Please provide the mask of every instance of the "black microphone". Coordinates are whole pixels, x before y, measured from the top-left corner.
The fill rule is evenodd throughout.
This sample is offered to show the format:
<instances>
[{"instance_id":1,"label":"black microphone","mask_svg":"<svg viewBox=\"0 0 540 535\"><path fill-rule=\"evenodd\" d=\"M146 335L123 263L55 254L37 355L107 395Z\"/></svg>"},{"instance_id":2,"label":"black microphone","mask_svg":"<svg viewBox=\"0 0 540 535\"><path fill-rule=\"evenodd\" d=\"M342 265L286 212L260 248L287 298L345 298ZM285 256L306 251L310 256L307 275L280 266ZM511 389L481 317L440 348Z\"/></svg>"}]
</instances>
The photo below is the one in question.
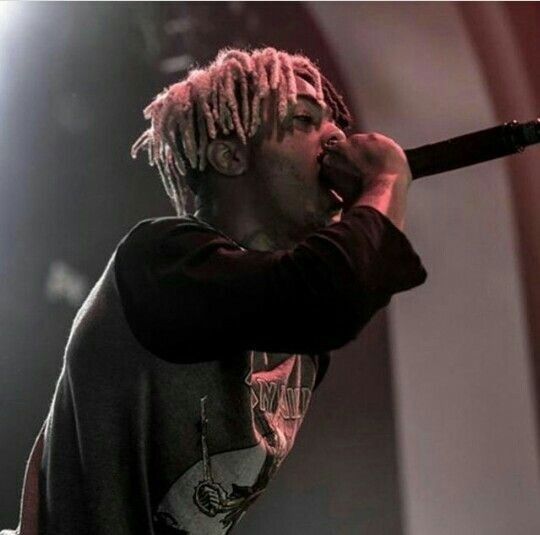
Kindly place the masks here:
<instances>
[{"instance_id":1,"label":"black microphone","mask_svg":"<svg viewBox=\"0 0 540 535\"><path fill-rule=\"evenodd\" d=\"M498 158L523 151L529 145L540 143L540 118L526 123L520 123L515 120L498 126L460 136L443 141L410 149L404 150L411 170L413 180L419 178L453 170Z\"/></svg>"}]
</instances>

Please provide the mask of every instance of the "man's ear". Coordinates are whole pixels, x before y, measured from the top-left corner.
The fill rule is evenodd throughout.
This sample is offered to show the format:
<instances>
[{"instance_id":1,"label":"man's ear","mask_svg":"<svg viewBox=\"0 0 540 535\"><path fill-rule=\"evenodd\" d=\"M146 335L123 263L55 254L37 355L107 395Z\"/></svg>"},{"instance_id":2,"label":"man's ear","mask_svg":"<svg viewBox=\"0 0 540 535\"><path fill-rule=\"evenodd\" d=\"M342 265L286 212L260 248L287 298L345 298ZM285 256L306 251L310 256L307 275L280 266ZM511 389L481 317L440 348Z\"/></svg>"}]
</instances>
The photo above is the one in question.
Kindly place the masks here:
<instances>
[{"instance_id":1,"label":"man's ear","mask_svg":"<svg viewBox=\"0 0 540 535\"><path fill-rule=\"evenodd\" d=\"M238 139L233 138L231 139L217 139L210 142L207 148L207 158L209 162L216 171L223 175L230 176L238 176L242 174L247 170L248 162L247 147Z\"/></svg>"}]
</instances>

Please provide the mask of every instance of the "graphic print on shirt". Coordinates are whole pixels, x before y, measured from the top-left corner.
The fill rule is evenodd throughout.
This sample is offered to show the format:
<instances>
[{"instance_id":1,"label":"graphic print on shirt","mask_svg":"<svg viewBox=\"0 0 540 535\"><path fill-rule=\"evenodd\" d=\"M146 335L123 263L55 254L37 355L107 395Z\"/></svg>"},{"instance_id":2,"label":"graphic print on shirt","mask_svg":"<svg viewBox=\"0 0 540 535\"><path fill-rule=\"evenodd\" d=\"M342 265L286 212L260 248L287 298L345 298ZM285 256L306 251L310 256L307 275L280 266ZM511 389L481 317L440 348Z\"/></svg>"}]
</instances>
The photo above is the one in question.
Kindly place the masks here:
<instances>
[{"instance_id":1,"label":"graphic print on shirt","mask_svg":"<svg viewBox=\"0 0 540 535\"><path fill-rule=\"evenodd\" d=\"M201 431L201 460L185 472L173 485L160 504L154 517L156 535L174 534L207 535L227 534L264 490L292 447L310 400L313 380L308 386L301 384L301 355L289 355L279 364L268 371L268 354L251 352L252 366L244 382L250 390L253 427L257 443L252 447L210 455L208 449L208 437L215 431L216 425L207 416L207 408L212 402L211 393L201 399L200 427Z\"/></svg>"}]
</instances>

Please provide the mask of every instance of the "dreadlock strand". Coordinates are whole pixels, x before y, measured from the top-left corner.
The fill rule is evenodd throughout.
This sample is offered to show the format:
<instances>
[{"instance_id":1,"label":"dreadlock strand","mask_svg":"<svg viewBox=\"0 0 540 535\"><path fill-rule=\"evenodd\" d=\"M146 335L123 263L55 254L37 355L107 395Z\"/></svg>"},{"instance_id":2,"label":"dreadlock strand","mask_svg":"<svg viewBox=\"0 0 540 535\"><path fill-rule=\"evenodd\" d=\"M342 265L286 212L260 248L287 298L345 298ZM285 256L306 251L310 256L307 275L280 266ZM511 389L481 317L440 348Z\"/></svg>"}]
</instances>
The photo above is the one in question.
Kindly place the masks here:
<instances>
[{"instance_id":1,"label":"dreadlock strand","mask_svg":"<svg viewBox=\"0 0 540 535\"><path fill-rule=\"evenodd\" d=\"M206 113L203 107L200 103L197 107L198 135L198 157L199 161L198 168L199 171L204 171L206 167L206 152L208 144L207 121Z\"/></svg>"},{"instance_id":2,"label":"dreadlock strand","mask_svg":"<svg viewBox=\"0 0 540 535\"><path fill-rule=\"evenodd\" d=\"M307 80L310 84L314 86L316 93L316 99L320 104L324 104L324 96L322 88L322 83L318 69L305 57L297 57L295 61L295 71L303 78Z\"/></svg>"},{"instance_id":3,"label":"dreadlock strand","mask_svg":"<svg viewBox=\"0 0 540 535\"><path fill-rule=\"evenodd\" d=\"M282 52L279 53L280 60L282 63L287 84L287 99L290 106L296 104L297 98L297 87L295 75L291 59L289 55Z\"/></svg>"},{"instance_id":4,"label":"dreadlock strand","mask_svg":"<svg viewBox=\"0 0 540 535\"><path fill-rule=\"evenodd\" d=\"M182 181L179 180L177 181L178 187L176 190L176 209L177 213L181 216L186 215L187 199L187 191L186 187Z\"/></svg>"},{"instance_id":5,"label":"dreadlock strand","mask_svg":"<svg viewBox=\"0 0 540 535\"><path fill-rule=\"evenodd\" d=\"M214 70L210 71L211 83L211 99L212 115L214 123L217 126L219 123L219 105L218 101L219 91L219 79L216 74Z\"/></svg>"},{"instance_id":6,"label":"dreadlock strand","mask_svg":"<svg viewBox=\"0 0 540 535\"><path fill-rule=\"evenodd\" d=\"M219 126L224 135L229 135L231 123L230 118L230 113L227 106L226 91L224 81L222 77L220 77L218 83L218 95L219 117Z\"/></svg>"},{"instance_id":7,"label":"dreadlock strand","mask_svg":"<svg viewBox=\"0 0 540 535\"><path fill-rule=\"evenodd\" d=\"M250 72L253 67L253 63L252 59L248 53L241 50L236 50L232 49L228 50L222 61L225 61L230 59L234 59L241 64L242 67L245 72Z\"/></svg>"},{"instance_id":8,"label":"dreadlock strand","mask_svg":"<svg viewBox=\"0 0 540 535\"><path fill-rule=\"evenodd\" d=\"M256 91L253 98L252 109L251 136L255 135L261 123L261 112L260 103L270 94L270 87L267 72L264 63L264 59L261 53L255 57L255 68L254 70L256 78L258 82Z\"/></svg>"},{"instance_id":9,"label":"dreadlock strand","mask_svg":"<svg viewBox=\"0 0 540 535\"><path fill-rule=\"evenodd\" d=\"M149 136L150 138L149 130L146 130L134 143L131 148L130 153L131 157L134 159L136 158L139 151L144 148L147 148L149 144Z\"/></svg>"},{"instance_id":10,"label":"dreadlock strand","mask_svg":"<svg viewBox=\"0 0 540 535\"><path fill-rule=\"evenodd\" d=\"M167 148L171 153L171 157L175 167L181 175L185 176L187 172L185 161L175 141L176 137L177 127L176 124L167 134Z\"/></svg>"},{"instance_id":11,"label":"dreadlock strand","mask_svg":"<svg viewBox=\"0 0 540 535\"><path fill-rule=\"evenodd\" d=\"M249 90L249 86L248 77L251 77L253 83L256 87L256 74L255 63L248 53L240 50L229 50L224 59L227 60L231 59L231 64L235 67L237 76L240 82L242 118L242 125L245 133L248 133L250 126L250 113Z\"/></svg>"},{"instance_id":12,"label":"dreadlock strand","mask_svg":"<svg viewBox=\"0 0 540 535\"><path fill-rule=\"evenodd\" d=\"M178 167L183 168L185 173L185 168L182 156L179 149L176 138L176 135L179 128L178 123L178 115L175 113L171 113L163 125L162 130L162 144L165 156L171 154L179 163Z\"/></svg>"},{"instance_id":13,"label":"dreadlock strand","mask_svg":"<svg viewBox=\"0 0 540 535\"><path fill-rule=\"evenodd\" d=\"M173 105L170 110L170 115L176 123L180 135L183 154L193 168L196 163L196 156L194 160L194 153L196 153L192 117L192 102L193 94L191 81L190 83L189 79L187 83L175 84L173 95L177 95Z\"/></svg>"},{"instance_id":14,"label":"dreadlock strand","mask_svg":"<svg viewBox=\"0 0 540 535\"><path fill-rule=\"evenodd\" d=\"M212 98L212 88L213 86L211 73L203 70L193 72L192 89L196 93L193 98L193 105L197 104L198 110L200 109L203 113L205 121L205 128L211 137L215 137L217 134L213 118L213 114L210 106ZM197 121L198 119L198 115L199 111L197 111Z\"/></svg>"},{"instance_id":15,"label":"dreadlock strand","mask_svg":"<svg viewBox=\"0 0 540 535\"><path fill-rule=\"evenodd\" d=\"M289 72L289 67L286 63L281 61L282 80L278 88L278 115L280 122L284 121L289 111L289 107L295 103L296 99L296 84L294 80L294 72Z\"/></svg>"},{"instance_id":16,"label":"dreadlock strand","mask_svg":"<svg viewBox=\"0 0 540 535\"><path fill-rule=\"evenodd\" d=\"M231 116L233 123L233 128L244 144L248 143L247 142L244 130L240 120L239 109L235 89L235 81L232 62L227 64L225 71L225 87L227 103L231 112Z\"/></svg>"},{"instance_id":17,"label":"dreadlock strand","mask_svg":"<svg viewBox=\"0 0 540 535\"><path fill-rule=\"evenodd\" d=\"M240 89L242 120L242 128L244 132L244 136L247 136L249 132L250 120L249 90L248 77L251 73L250 65L246 65L237 60L237 76L239 77Z\"/></svg>"},{"instance_id":18,"label":"dreadlock strand","mask_svg":"<svg viewBox=\"0 0 540 535\"><path fill-rule=\"evenodd\" d=\"M269 84L271 89L276 90L278 87L280 80L281 71L280 68L280 64L277 51L272 48L268 48L264 51L268 58L268 65L270 73Z\"/></svg>"},{"instance_id":19,"label":"dreadlock strand","mask_svg":"<svg viewBox=\"0 0 540 535\"><path fill-rule=\"evenodd\" d=\"M321 73L321 78L323 82L323 86L326 90L330 100L334 102L336 122L345 129L351 126L353 122L352 116L341 95L327 78Z\"/></svg>"},{"instance_id":20,"label":"dreadlock strand","mask_svg":"<svg viewBox=\"0 0 540 535\"><path fill-rule=\"evenodd\" d=\"M321 103L324 102L324 97L320 72L314 65L308 64L307 68L311 72L315 82L316 97Z\"/></svg>"},{"instance_id":21,"label":"dreadlock strand","mask_svg":"<svg viewBox=\"0 0 540 535\"><path fill-rule=\"evenodd\" d=\"M182 97L182 84L176 84L171 87L169 92L164 94L152 104L150 109L147 108L149 118L151 118L152 128L156 137L157 135L156 141L159 143L164 123L171 114L171 109L175 107L176 103L180 101Z\"/></svg>"},{"instance_id":22,"label":"dreadlock strand","mask_svg":"<svg viewBox=\"0 0 540 535\"><path fill-rule=\"evenodd\" d=\"M165 164L159 159L156 164L166 192L170 199L174 199L175 194L168 173L165 168Z\"/></svg>"},{"instance_id":23,"label":"dreadlock strand","mask_svg":"<svg viewBox=\"0 0 540 535\"><path fill-rule=\"evenodd\" d=\"M209 103L210 97L210 92L199 98L198 103L198 109L202 115L202 117L205 125L198 128L203 128L208 134L211 138L215 138L217 135L216 127L212 111Z\"/></svg>"},{"instance_id":24,"label":"dreadlock strand","mask_svg":"<svg viewBox=\"0 0 540 535\"><path fill-rule=\"evenodd\" d=\"M195 128L194 113L193 106L190 106L188 110L187 109L184 115L185 125L186 130L184 135L186 142L185 146L186 156L192 168L197 168L197 142L195 134Z\"/></svg>"},{"instance_id":25,"label":"dreadlock strand","mask_svg":"<svg viewBox=\"0 0 540 535\"><path fill-rule=\"evenodd\" d=\"M288 93L287 88L285 83L280 83L276 91L277 95L277 107L278 117L280 124L284 120L287 114L288 108Z\"/></svg>"},{"instance_id":26,"label":"dreadlock strand","mask_svg":"<svg viewBox=\"0 0 540 535\"><path fill-rule=\"evenodd\" d=\"M175 210L178 215L184 215L186 204L182 189L182 182L183 176L180 172L176 164L176 159L170 147L167 147L166 159L167 165L165 169L168 183L170 187L171 196L170 197L173 203Z\"/></svg>"}]
</instances>

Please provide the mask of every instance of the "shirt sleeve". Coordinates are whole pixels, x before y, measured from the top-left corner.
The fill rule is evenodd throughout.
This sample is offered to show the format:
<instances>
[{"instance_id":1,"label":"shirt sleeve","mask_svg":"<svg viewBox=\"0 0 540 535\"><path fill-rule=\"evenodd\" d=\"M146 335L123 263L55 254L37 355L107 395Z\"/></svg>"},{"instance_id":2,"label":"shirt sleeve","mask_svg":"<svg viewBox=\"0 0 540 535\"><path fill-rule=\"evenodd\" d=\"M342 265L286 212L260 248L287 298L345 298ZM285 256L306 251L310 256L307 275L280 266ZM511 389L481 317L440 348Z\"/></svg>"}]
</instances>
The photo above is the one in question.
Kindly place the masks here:
<instances>
[{"instance_id":1,"label":"shirt sleeve","mask_svg":"<svg viewBox=\"0 0 540 535\"><path fill-rule=\"evenodd\" d=\"M140 222L119 244L116 257L116 277L126 317L134 334L144 347L160 357L173 362L186 362L204 359L216 359L239 350L315 354L337 349L354 339L376 311L388 304L393 294L410 289L423 283L428 275L406 236L376 209L365 206L350 209L342 219L310 235L292 249L268 252L246 250L230 239L210 228L182 218L160 218Z\"/></svg>"}]
</instances>

